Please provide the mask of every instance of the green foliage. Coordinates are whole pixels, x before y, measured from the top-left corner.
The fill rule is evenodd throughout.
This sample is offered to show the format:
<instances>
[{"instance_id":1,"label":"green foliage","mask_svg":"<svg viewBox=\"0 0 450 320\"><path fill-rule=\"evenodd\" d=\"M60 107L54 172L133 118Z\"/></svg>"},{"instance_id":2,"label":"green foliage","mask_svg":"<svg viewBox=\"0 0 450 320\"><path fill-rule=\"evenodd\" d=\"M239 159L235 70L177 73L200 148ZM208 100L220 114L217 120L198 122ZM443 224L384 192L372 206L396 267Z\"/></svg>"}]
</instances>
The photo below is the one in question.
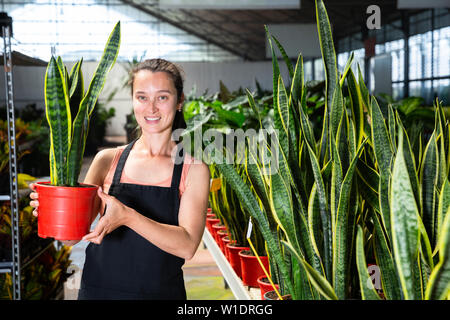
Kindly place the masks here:
<instances>
[{"instance_id":1,"label":"green foliage","mask_svg":"<svg viewBox=\"0 0 450 320\"><path fill-rule=\"evenodd\" d=\"M118 22L111 33L102 56L86 93L84 91L84 83L81 69L82 59L75 64L69 75L60 57L52 57L48 65L45 78L45 92L46 114L50 129L50 173L52 185L62 185L77 186L89 128L89 123L100 93L102 90L108 73L116 61L120 43L120 22Z\"/></svg>"}]
</instances>

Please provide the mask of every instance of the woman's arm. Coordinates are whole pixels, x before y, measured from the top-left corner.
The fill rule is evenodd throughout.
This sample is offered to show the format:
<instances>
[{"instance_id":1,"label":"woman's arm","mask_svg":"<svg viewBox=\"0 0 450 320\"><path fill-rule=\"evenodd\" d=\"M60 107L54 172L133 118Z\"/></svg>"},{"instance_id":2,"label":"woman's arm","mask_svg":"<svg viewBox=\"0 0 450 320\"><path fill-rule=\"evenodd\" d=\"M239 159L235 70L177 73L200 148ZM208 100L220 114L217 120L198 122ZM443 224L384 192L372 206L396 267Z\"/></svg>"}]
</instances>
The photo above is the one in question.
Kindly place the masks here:
<instances>
[{"instance_id":1,"label":"woman's arm","mask_svg":"<svg viewBox=\"0 0 450 320\"><path fill-rule=\"evenodd\" d=\"M185 259L189 259L193 257L201 240L205 226L206 212L208 201L210 177L208 165L202 164L191 164L191 166L186 180L186 188L181 198L179 213L179 225L177 226L159 223L142 215L133 209L124 205L119 201L113 197L105 194L99 189L99 195L106 204L107 208L105 215L100 219L94 231L82 239L96 243L100 243L105 235L111 232L121 225L125 225L161 249L169 253Z\"/></svg>"}]
</instances>

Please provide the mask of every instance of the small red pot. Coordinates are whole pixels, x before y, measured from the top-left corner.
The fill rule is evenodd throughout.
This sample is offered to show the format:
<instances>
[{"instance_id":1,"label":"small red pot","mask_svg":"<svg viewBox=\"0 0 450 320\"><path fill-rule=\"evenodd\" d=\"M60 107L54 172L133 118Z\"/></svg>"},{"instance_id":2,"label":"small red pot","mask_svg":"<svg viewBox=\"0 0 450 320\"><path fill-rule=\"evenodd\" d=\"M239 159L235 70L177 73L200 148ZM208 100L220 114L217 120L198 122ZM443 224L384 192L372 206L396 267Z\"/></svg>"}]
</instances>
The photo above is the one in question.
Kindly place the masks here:
<instances>
[{"instance_id":1,"label":"small red pot","mask_svg":"<svg viewBox=\"0 0 450 320\"><path fill-rule=\"evenodd\" d=\"M77 187L54 186L47 182L40 182L36 184L36 191L39 195L38 220L38 236L42 238L53 238L59 240L79 240L89 232L92 214L94 209L94 201L97 194L98 186L83 184Z\"/></svg>"},{"instance_id":2,"label":"small red pot","mask_svg":"<svg viewBox=\"0 0 450 320\"><path fill-rule=\"evenodd\" d=\"M222 241L225 252L225 255L228 261L229 261L229 247L228 249L227 244L231 243L231 241L229 237L230 236L226 236L222 238Z\"/></svg>"},{"instance_id":3,"label":"small red pot","mask_svg":"<svg viewBox=\"0 0 450 320\"><path fill-rule=\"evenodd\" d=\"M214 216L209 218L207 216L206 222L206 226L209 231L211 234L212 236L213 234L213 232L212 225L217 223L220 222L220 218L219 220L214 214Z\"/></svg>"},{"instance_id":4,"label":"small red pot","mask_svg":"<svg viewBox=\"0 0 450 320\"><path fill-rule=\"evenodd\" d=\"M226 230L226 226L224 225L219 222L213 225L212 224L213 234L214 238L217 244L220 246L220 241L221 243L219 236L218 237L218 232L221 230Z\"/></svg>"},{"instance_id":5,"label":"small red pot","mask_svg":"<svg viewBox=\"0 0 450 320\"><path fill-rule=\"evenodd\" d=\"M258 261L256 256L245 254L251 252L248 250L239 251L239 255L241 260L242 280L244 285L252 287L258 287L257 279L261 276L265 275L263 270ZM264 266L267 272L269 270L268 257L266 256L259 256L260 259Z\"/></svg>"},{"instance_id":6,"label":"small red pot","mask_svg":"<svg viewBox=\"0 0 450 320\"><path fill-rule=\"evenodd\" d=\"M223 243L222 239L228 235L228 232L225 228L225 230L218 230L217 232L218 244L221 250L224 255L226 254L225 251L224 243Z\"/></svg>"},{"instance_id":7,"label":"small red pot","mask_svg":"<svg viewBox=\"0 0 450 320\"><path fill-rule=\"evenodd\" d=\"M248 247L236 246L230 243L226 245L229 251L229 261L231 266L238 276L240 278L242 278L241 265L241 261L239 254L240 251L245 250L250 250L250 248Z\"/></svg>"},{"instance_id":8,"label":"small red pot","mask_svg":"<svg viewBox=\"0 0 450 320\"><path fill-rule=\"evenodd\" d=\"M257 282L260 288L261 292L261 300L265 300L264 298L264 294L267 292L274 290L273 286L269 283L271 282L265 282L261 280L265 279L269 279L265 276L267 275L264 275L257 278ZM275 284L276 289L279 290L279 285L277 284Z\"/></svg>"}]
</instances>

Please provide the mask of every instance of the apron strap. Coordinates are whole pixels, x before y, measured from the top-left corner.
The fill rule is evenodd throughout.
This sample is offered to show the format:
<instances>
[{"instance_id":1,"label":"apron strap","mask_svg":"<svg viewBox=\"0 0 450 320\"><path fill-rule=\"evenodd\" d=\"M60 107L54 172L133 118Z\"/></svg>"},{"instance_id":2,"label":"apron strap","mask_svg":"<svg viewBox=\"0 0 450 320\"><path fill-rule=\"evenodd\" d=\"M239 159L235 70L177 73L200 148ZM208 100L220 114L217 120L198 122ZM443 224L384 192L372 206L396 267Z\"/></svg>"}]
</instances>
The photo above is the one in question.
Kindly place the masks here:
<instances>
[{"instance_id":1,"label":"apron strap","mask_svg":"<svg viewBox=\"0 0 450 320\"><path fill-rule=\"evenodd\" d=\"M177 152L175 158L175 162L172 177L171 187L179 189L179 185L181 180L182 171L184 162L184 149L181 143L177 145Z\"/></svg>"},{"instance_id":2,"label":"apron strap","mask_svg":"<svg viewBox=\"0 0 450 320\"><path fill-rule=\"evenodd\" d=\"M116 168L111 186L120 184L120 178L121 180L122 173L125 163L132 148L137 139L136 139L126 146L120 157Z\"/></svg>"}]
</instances>

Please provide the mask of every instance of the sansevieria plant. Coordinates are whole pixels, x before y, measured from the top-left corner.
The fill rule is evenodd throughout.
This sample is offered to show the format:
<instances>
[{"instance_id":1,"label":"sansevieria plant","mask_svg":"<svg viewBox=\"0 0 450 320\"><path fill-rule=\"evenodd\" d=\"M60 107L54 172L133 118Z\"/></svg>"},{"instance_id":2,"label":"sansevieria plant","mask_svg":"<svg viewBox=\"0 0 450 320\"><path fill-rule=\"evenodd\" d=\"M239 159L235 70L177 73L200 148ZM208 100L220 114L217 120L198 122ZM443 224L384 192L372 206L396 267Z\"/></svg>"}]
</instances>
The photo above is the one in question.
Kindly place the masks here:
<instances>
[{"instance_id":1,"label":"sansevieria plant","mask_svg":"<svg viewBox=\"0 0 450 320\"><path fill-rule=\"evenodd\" d=\"M51 184L57 186L77 186L89 127L90 118L103 87L108 73L114 64L118 55L120 43L120 22L118 22L109 37L105 49L86 93L84 91L84 83L81 69L82 59L75 64L69 74L60 57L56 58L52 56L48 65L45 77L45 98L46 114L50 129L50 166Z\"/></svg>"},{"instance_id":2,"label":"sansevieria plant","mask_svg":"<svg viewBox=\"0 0 450 320\"><path fill-rule=\"evenodd\" d=\"M69 74L61 58L52 57L48 65L45 77L45 93L46 115L50 129L50 182L41 182L36 184L36 190L39 194L38 223L38 236L45 238L50 237L60 240L80 240L89 230L92 219L96 214L94 206L98 186L78 183L91 116L103 87L108 73L115 62L118 55L120 40L120 22L118 22L110 35L102 56L88 88L85 94L82 70L81 72L82 59L75 64Z\"/></svg>"},{"instance_id":3,"label":"sansevieria plant","mask_svg":"<svg viewBox=\"0 0 450 320\"><path fill-rule=\"evenodd\" d=\"M341 74L338 69L329 20L322 0L316 0L317 23L325 72L325 101L321 137L317 140L313 131L312 122L307 116L301 54L294 68L278 40L267 32L273 59L273 100L275 143L260 139L259 144L277 163L278 170L268 170L273 163L263 162L251 148L247 149L246 171L249 179L243 179L236 165L227 164L219 151L215 155L218 168L263 233L269 255L274 263L273 272L283 294L290 293L293 299L412 299L448 299L450 291L450 208L449 166L450 161L449 124L439 103L435 107L435 129L431 137L420 137L418 149L411 148L408 132L397 113L390 106L384 116L375 98L371 97L360 72L355 76L351 68L353 54ZM274 40L286 63L289 73L290 87L285 86L272 45ZM376 264L380 272L373 276L380 279L383 295L374 289L368 270L369 265ZM252 96L248 93L249 103L257 113Z\"/></svg>"}]
</instances>

